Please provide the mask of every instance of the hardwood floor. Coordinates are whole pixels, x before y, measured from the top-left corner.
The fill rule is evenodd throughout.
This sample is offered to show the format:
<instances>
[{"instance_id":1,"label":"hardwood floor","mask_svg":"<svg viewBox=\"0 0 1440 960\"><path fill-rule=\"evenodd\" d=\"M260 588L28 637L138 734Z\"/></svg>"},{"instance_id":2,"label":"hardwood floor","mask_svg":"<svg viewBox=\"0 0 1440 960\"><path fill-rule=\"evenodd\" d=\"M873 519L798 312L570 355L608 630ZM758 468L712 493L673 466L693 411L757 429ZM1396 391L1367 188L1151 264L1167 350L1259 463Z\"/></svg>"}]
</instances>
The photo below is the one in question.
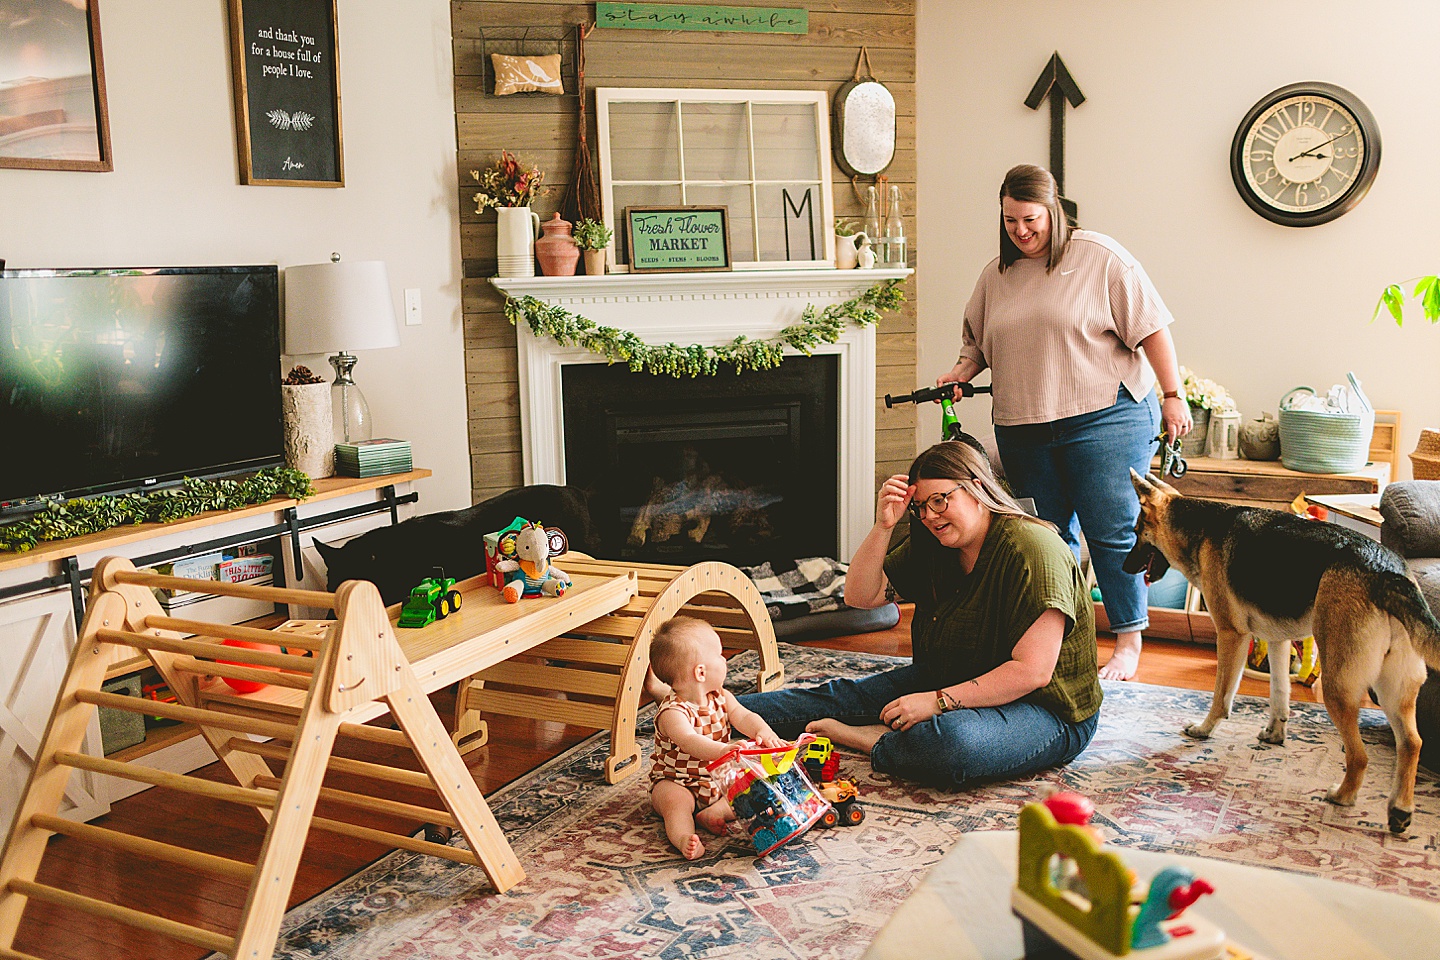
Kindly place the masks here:
<instances>
[{"instance_id":1,"label":"hardwood floor","mask_svg":"<svg viewBox=\"0 0 1440 960\"><path fill-rule=\"evenodd\" d=\"M247 891L240 883L98 848L58 835L51 839L38 881L229 934L234 933ZM203 801L162 789L152 789L118 803L97 824L133 834L253 862L263 840L264 822L252 808ZM50 960L110 960L121 957L155 960L194 960L205 953L194 947L98 918L60 912L44 904L30 902L15 944L17 950ZM483 793L489 794L589 736L593 731L553 722L501 718L490 720L491 743L472 754L470 768ZM313 831L289 900L292 906L309 899L382 856L388 850L373 844ZM1214 649L1183 643L1147 640L1136 682L1205 690L1214 688ZM900 656L910 655L908 606L899 625L888 631L810 642L804 645ZM336 754L414 766L412 755L346 740ZM344 817L390 830L413 831L421 825L389 819L361 820L352 809ZM397 787L393 799L433 806L433 795L418 792L408 796ZM1264 697L1269 693L1266 682L1245 678L1240 692ZM228 782L229 772L218 763L199 772L207 778ZM1295 700L1319 701L1319 689L1293 686ZM433 697L441 717L450 716L451 705L447 693ZM326 783L357 790L359 784L337 776ZM1101 660L1109 656L1110 641L1101 639ZM324 802L318 812L327 816Z\"/></svg>"}]
</instances>

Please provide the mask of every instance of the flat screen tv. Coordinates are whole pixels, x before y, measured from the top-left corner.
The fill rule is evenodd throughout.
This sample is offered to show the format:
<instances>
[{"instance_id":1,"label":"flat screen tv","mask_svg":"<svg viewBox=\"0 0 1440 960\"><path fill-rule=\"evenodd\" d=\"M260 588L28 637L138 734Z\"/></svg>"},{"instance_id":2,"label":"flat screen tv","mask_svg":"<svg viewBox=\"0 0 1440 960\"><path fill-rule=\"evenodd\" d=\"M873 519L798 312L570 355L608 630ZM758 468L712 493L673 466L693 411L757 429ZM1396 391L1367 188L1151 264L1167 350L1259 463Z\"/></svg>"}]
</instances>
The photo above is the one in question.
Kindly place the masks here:
<instances>
[{"instance_id":1,"label":"flat screen tv","mask_svg":"<svg viewBox=\"0 0 1440 960\"><path fill-rule=\"evenodd\" d=\"M8 514L34 507L41 497L73 497L142 490L186 477L214 477L282 464L278 271L275 265L250 266L75 269L15 269L0 271L0 512Z\"/></svg>"}]
</instances>

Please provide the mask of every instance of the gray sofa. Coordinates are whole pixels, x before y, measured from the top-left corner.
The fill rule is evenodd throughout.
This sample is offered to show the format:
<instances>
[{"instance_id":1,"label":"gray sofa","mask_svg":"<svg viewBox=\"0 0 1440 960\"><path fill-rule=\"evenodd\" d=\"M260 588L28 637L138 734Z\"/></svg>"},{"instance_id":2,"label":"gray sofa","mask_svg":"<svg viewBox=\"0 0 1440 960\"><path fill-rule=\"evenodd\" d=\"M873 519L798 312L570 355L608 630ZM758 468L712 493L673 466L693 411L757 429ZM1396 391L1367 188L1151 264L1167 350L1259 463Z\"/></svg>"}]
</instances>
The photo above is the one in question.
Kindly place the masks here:
<instances>
[{"instance_id":1,"label":"gray sofa","mask_svg":"<svg viewBox=\"0 0 1440 960\"><path fill-rule=\"evenodd\" d=\"M1384 520L1382 527L1382 543L1405 557L1411 573L1417 581L1432 611L1440 613L1440 481L1418 480L1390 483L1382 493L1379 508ZM1423 741L1421 761L1427 768L1440 773L1440 672L1431 669L1417 701L1417 725Z\"/></svg>"}]
</instances>

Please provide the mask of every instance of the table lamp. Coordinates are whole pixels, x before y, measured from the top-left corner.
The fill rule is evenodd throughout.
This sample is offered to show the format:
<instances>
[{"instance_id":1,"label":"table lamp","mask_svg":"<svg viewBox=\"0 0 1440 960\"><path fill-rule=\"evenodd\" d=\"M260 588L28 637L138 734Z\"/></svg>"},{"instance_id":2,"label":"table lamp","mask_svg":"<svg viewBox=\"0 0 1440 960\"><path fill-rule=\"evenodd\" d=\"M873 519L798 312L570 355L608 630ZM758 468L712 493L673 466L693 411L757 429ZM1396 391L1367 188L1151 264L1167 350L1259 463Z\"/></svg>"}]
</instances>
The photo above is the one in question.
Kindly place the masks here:
<instances>
[{"instance_id":1,"label":"table lamp","mask_svg":"<svg viewBox=\"0 0 1440 960\"><path fill-rule=\"evenodd\" d=\"M368 404L351 374L358 360L351 351L399 346L398 329L387 271L384 261L341 262L339 254L333 254L329 263L290 266L285 271L285 352L291 356L334 352L328 359L337 374L331 386L336 442L353 443L372 439L373 427Z\"/></svg>"}]
</instances>

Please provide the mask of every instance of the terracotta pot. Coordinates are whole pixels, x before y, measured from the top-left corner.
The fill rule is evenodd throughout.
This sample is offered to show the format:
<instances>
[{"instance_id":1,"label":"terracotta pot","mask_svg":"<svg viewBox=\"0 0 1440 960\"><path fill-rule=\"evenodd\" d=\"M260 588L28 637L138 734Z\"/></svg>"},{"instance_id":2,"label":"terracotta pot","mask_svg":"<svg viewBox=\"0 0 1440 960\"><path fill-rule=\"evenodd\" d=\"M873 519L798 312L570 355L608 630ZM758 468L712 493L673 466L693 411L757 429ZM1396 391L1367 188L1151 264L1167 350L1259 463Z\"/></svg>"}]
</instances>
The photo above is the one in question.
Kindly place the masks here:
<instances>
[{"instance_id":1,"label":"terracotta pot","mask_svg":"<svg viewBox=\"0 0 1440 960\"><path fill-rule=\"evenodd\" d=\"M583 250L583 256L586 275L597 276L605 275L606 269L607 250L602 248L598 250Z\"/></svg>"},{"instance_id":2,"label":"terracotta pot","mask_svg":"<svg viewBox=\"0 0 1440 960\"><path fill-rule=\"evenodd\" d=\"M563 219L557 211L551 219L542 223L543 236L535 242L535 252L544 276L571 276L575 275L581 252L572 238L572 223Z\"/></svg>"}]
</instances>

